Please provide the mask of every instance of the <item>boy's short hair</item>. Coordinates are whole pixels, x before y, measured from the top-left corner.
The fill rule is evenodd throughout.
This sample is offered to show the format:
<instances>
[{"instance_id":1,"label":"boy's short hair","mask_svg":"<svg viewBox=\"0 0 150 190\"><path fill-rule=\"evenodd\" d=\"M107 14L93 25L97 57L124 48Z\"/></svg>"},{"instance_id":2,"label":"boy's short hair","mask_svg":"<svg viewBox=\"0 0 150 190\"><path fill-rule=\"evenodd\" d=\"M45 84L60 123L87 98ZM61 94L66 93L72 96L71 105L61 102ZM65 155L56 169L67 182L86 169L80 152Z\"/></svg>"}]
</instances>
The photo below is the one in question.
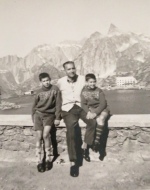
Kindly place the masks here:
<instances>
[{"instance_id":1,"label":"boy's short hair","mask_svg":"<svg viewBox=\"0 0 150 190\"><path fill-rule=\"evenodd\" d=\"M90 73L85 76L85 80L88 81L90 79L94 79L96 82L96 76L92 73Z\"/></svg>"},{"instance_id":2,"label":"boy's short hair","mask_svg":"<svg viewBox=\"0 0 150 190\"><path fill-rule=\"evenodd\" d=\"M68 64L73 64L75 67L75 63L72 61L68 61L64 63L63 62L63 67L65 70L65 66Z\"/></svg>"},{"instance_id":3,"label":"boy's short hair","mask_svg":"<svg viewBox=\"0 0 150 190\"><path fill-rule=\"evenodd\" d=\"M51 81L50 75L48 73L44 72L42 73L41 74L40 72L39 77L40 82L42 79L48 77Z\"/></svg>"}]
</instances>

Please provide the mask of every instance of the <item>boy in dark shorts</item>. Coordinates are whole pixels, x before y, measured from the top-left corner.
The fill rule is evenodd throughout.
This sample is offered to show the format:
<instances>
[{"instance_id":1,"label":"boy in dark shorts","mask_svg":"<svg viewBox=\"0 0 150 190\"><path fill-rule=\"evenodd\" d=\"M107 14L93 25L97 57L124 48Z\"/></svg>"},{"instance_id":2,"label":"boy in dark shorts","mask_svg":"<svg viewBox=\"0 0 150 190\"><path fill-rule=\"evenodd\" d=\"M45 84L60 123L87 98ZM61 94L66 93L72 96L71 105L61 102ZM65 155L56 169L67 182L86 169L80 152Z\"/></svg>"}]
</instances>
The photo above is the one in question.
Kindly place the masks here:
<instances>
[{"instance_id":1,"label":"boy in dark shorts","mask_svg":"<svg viewBox=\"0 0 150 190\"><path fill-rule=\"evenodd\" d=\"M35 96L35 97L32 109L32 118L33 120L37 138L36 143L36 150L37 164L37 168L39 172L44 172L44 170L48 170L51 169L52 165L51 158L51 148L50 131L52 127L53 124L58 125L60 124L60 120L61 102L60 92L57 86L52 85L51 83L51 79L48 73L42 73L40 74L39 75L39 79L41 83L42 88L38 90ZM46 158L45 167L42 161L42 155L41 157L42 149L42 141L43 141L45 149L46 154Z\"/></svg>"},{"instance_id":2,"label":"boy in dark shorts","mask_svg":"<svg viewBox=\"0 0 150 190\"><path fill-rule=\"evenodd\" d=\"M85 110L87 114L86 118L89 119L93 119L95 118L97 122L95 138L93 146L93 150L96 151L99 145L100 139L101 134L102 134L105 122L109 114L109 110L107 106L107 102L106 101L105 96L102 90L96 86L96 78L94 74L90 73L85 76L86 84L81 93L81 107ZM87 152L87 144L85 143L83 145L84 153L84 157L88 162L90 159Z\"/></svg>"}]
</instances>

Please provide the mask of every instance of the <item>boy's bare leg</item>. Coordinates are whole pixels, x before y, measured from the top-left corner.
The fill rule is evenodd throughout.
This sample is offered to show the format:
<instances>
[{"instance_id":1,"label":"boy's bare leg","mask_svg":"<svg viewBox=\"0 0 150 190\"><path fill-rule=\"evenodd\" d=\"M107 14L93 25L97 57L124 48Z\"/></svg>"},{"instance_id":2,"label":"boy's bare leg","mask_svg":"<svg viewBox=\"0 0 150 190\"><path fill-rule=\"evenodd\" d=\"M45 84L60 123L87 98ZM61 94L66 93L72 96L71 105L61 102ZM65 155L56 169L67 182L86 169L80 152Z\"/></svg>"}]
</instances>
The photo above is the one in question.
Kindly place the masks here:
<instances>
[{"instance_id":1,"label":"boy's bare leg","mask_svg":"<svg viewBox=\"0 0 150 190\"><path fill-rule=\"evenodd\" d=\"M51 162L52 158L51 160L51 141L50 134L51 126L47 125L48 126L44 126L43 136L45 147L46 157L46 161L47 161Z\"/></svg>"},{"instance_id":2,"label":"boy's bare leg","mask_svg":"<svg viewBox=\"0 0 150 190\"><path fill-rule=\"evenodd\" d=\"M42 151L42 137L43 131L38 130L37 132L36 130L36 135L37 133L36 137L37 141L36 139L36 152L37 164L42 163L42 155L41 157Z\"/></svg>"}]
</instances>

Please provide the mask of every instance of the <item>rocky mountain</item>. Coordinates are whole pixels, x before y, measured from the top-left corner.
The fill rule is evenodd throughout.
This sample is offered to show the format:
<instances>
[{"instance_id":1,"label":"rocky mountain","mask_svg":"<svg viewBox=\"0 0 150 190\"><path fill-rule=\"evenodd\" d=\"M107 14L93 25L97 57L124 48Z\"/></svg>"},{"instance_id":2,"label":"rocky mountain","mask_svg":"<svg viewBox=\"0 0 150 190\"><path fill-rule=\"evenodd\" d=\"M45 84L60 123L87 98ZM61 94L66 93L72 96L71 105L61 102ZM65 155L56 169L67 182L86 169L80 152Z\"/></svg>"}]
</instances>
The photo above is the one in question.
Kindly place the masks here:
<instances>
[{"instance_id":1,"label":"rocky mountain","mask_svg":"<svg viewBox=\"0 0 150 190\"><path fill-rule=\"evenodd\" d=\"M38 75L41 72L49 72L50 74L52 79L55 79L60 77L63 75L62 66L63 63L68 60L73 60L78 54L81 47L80 43L67 43L63 42L54 46L46 44L42 45L39 46L33 49L28 55L23 58L15 56L9 56L11 55L1 58L0 59L0 72L3 73L3 77L5 75L5 79L4 81L2 77L1 79L1 83L6 82L11 85L12 81L12 76L13 78L13 82L15 87L18 89L28 90L35 87L39 84ZM2 84L2 89L6 89L5 92L9 93L7 88L3 85ZM10 76L5 73L10 73L11 77L7 77ZM11 87L10 90L12 90Z\"/></svg>"},{"instance_id":2,"label":"rocky mountain","mask_svg":"<svg viewBox=\"0 0 150 190\"><path fill-rule=\"evenodd\" d=\"M132 33L124 33L121 31L115 26L111 24L107 35L108 36L104 36L98 32L95 33L91 35L89 39L87 39L80 52L80 55L75 59L77 66L78 64L78 69L80 73L85 74L89 72L94 72L97 76L101 78L105 78L112 75L124 72L134 73L134 71L138 68L142 67L145 65L150 64L150 38L143 35L140 35Z\"/></svg>"},{"instance_id":3,"label":"rocky mountain","mask_svg":"<svg viewBox=\"0 0 150 190\"><path fill-rule=\"evenodd\" d=\"M89 39L86 41L81 50L80 54L75 61L77 66L78 71L82 74L85 74L91 72L95 73L98 76L96 77L100 77L104 78L108 76L113 74L116 68L116 65L118 54L115 50L115 45L111 40L109 37L106 37L102 35L98 32L95 32L95 33L91 35Z\"/></svg>"},{"instance_id":4,"label":"rocky mountain","mask_svg":"<svg viewBox=\"0 0 150 190\"><path fill-rule=\"evenodd\" d=\"M17 91L18 86L11 72L5 70L4 72L4 70L0 70L0 87L1 87L0 89L2 97L10 97L12 95L16 94L16 89Z\"/></svg>"},{"instance_id":5,"label":"rocky mountain","mask_svg":"<svg viewBox=\"0 0 150 190\"><path fill-rule=\"evenodd\" d=\"M66 44L62 43L55 46L52 46L47 44L41 45L33 49L28 55L23 58L20 58L16 56L7 56L0 59L0 66L1 70L6 70L10 71L13 75L17 83L19 84L27 80L32 77L33 74L34 76L34 71L39 68L43 65L47 64L54 67L61 69L60 66L63 63L68 60L72 60L77 56L79 51L82 47L78 44Z\"/></svg>"}]
</instances>

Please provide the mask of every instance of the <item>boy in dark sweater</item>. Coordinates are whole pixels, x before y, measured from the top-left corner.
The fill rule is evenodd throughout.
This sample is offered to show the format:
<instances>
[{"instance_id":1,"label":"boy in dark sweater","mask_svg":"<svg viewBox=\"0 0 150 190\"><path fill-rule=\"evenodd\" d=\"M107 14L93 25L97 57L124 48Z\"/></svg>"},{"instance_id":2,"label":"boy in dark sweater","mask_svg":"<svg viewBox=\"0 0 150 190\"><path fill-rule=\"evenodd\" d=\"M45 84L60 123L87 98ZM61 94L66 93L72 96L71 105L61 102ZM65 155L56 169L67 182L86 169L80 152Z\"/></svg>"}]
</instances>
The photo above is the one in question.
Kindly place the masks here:
<instances>
[{"instance_id":1,"label":"boy in dark sweater","mask_svg":"<svg viewBox=\"0 0 150 190\"><path fill-rule=\"evenodd\" d=\"M109 110L107 107L107 103L105 97L105 96L102 90L96 86L96 78L94 74L90 73L85 76L86 81L86 85L83 89L81 93L81 104L82 108L86 111L87 115L87 119L93 119L95 118L97 122L95 139L93 149L96 151L99 145L100 137L102 133L104 127L105 121L109 114ZM84 142L83 146L84 152L84 156L85 160L87 157L87 161L89 161L89 159L87 155L87 146Z\"/></svg>"},{"instance_id":2,"label":"boy in dark sweater","mask_svg":"<svg viewBox=\"0 0 150 190\"><path fill-rule=\"evenodd\" d=\"M44 172L44 170L48 170L51 169L52 165L51 158L51 148L50 131L53 124L58 125L60 124L60 120L61 102L60 92L57 86L51 85L51 79L48 73L42 73L39 75L39 79L41 83L42 88L38 90L35 96L35 97L32 109L32 118L36 132L37 137L36 144L36 150L37 164L37 168L39 172ZM42 139L44 144L46 155L46 159L45 166L43 165L41 156L42 148Z\"/></svg>"}]
</instances>

